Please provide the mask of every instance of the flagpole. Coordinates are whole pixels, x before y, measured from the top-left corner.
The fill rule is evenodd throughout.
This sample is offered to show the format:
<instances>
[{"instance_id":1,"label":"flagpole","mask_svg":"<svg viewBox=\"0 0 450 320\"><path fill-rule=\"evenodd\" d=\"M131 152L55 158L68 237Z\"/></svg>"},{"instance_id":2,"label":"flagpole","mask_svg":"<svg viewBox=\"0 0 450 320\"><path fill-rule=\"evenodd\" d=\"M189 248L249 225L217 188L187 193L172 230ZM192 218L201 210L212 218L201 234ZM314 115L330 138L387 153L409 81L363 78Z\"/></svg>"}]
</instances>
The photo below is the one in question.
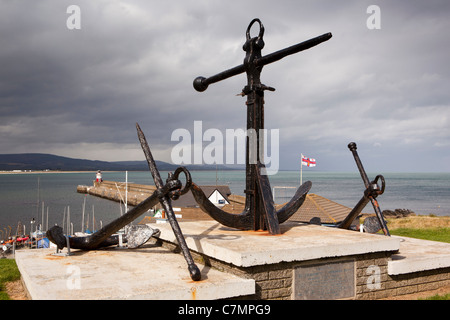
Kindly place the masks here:
<instances>
[{"instance_id":1,"label":"flagpole","mask_svg":"<svg viewBox=\"0 0 450 320\"><path fill-rule=\"evenodd\" d=\"M303 154L301 154L301 164L300 179L300 185L302 185L302 173L303 159Z\"/></svg>"}]
</instances>

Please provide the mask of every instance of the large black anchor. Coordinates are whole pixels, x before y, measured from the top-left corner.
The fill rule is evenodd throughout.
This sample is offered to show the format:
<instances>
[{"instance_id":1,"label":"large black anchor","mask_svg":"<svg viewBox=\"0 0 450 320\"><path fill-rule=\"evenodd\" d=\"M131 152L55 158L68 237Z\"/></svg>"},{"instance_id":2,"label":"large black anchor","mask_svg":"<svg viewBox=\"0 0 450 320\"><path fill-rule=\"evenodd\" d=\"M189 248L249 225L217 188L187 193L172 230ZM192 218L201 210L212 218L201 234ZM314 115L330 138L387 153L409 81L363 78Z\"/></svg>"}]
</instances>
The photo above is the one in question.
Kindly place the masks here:
<instances>
[{"instance_id":1,"label":"large black anchor","mask_svg":"<svg viewBox=\"0 0 450 320\"><path fill-rule=\"evenodd\" d=\"M390 236L390 234L379 205L376 199L379 195L383 194L385 189L385 178L381 175L377 175L375 179L370 182L357 152L357 147L356 143L352 142L347 145L353 155L366 189L365 188L364 194L360 200L344 220L337 226L340 228L349 229L354 219L357 218L369 201L372 203L376 216L376 220L371 217L366 218L364 224L368 232L374 233L381 229L386 236ZM381 187L377 184L380 179L381 181Z\"/></svg>"},{"instance_id":2,"label":"large black anchor","mask_svg":"<svg viewBox=\"0 0 450 320\"><path fill-rule=\"evenodd\" d=\"M123 215L102 228L90 236L82 237L68 237L64 236L62 227L54 226L47 231L47 237L61 249L65 247L69 243L70 248L86 250L92 250L113 245L118 243L118 235L113 235L118 231L152 208L159 202L163 207L181 250L187 263L190 274L192 280L197 281L201 280L201 272L194 262L175 216L171 203L171 199L175 200L190 190L192 180L189 172L186 168L182 167L177 168L173 174L170 174L165 184L163 183L147 142L145 136L137 123L136 125L138 136L150 170L157 188L151 196ZM184 173L186 181L184 188L182 188L182 183L178 178L180 173ZM153 233L148 233L146 239L150 238Z\"/></svg>"},{"instance_id":3,"label":"large black anchor","mask_svg":"<svg viewBox=\"0 0 450 320\"><path fill-rule=\"evenodd\" d=\"M280 234L280 225L296 212L303 203L312 185L309 180L300 186L292 199L280 210L276 211L268 177L264 173L266 169L260 151L261 129L264 129L264 90L274 91L275 89L261 83L260 76L263 66L281 59L287 56L310 48L330 39L332 35L328 33L265 56L260 55L264 45L263 37L265 28L259 19L253 19L246 30L246 41L243 47L246 54L243 64L208 78L198 77L193 81L194 88L201 92L206 90L209 85L241 73L246 72L248 82L242 91L241 96L247 96L247 133L250 130L256 134L257 146L250 146L249 137L247 137L246 150L246 198L244 211L239 214L231 214L220 209L210 202L201 189L193 183L191 189L194 196L200 207L214 219L226 226L244 230L267 230L272 234ZM256 21L259 25L259 33L257 37L250 37L250 30Z\"/></svg>"}]
</instances>

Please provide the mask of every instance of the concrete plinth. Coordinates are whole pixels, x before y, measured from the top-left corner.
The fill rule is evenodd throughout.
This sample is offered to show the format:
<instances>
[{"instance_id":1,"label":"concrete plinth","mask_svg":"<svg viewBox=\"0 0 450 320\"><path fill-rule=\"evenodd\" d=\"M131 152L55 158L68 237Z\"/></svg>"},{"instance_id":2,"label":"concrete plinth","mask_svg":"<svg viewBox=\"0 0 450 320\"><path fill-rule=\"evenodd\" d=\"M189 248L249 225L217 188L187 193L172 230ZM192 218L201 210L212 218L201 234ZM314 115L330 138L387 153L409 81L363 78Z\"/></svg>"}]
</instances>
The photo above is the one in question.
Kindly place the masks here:
<instances>
[{"instance_id":1,"label":"concrete plinth","mask_svg":"<svg viewBox=\"0 0 450 320\"><path fill-rule=\"evenodd\" d=\"M134 300L141 299L162 300L221 299L254 294L255 288L254 280L242 278L215 270L205 266L198 264L202 274L202 280L197 282L191 280L187 269L187 265L183 257L164 248L151 245L137 249L117 250L113 248L91 251L70 250L75 254L67 257L52 256L56 249L22 250L16 251L16 261L31 299L36 300L72 300L117 299Z\"/></svg>"},{"instance_id":2,"label":"concrete plinth","mask_svg":"<svg viewBox=\"0 0 450 320\"><path fill-rule=\"evenodd\" d=\"M182 254L171 251L178 244L169 223L152 225L161 231L156 242L136 249L118 250L112 248L90 251L72 250L73 255L66 257L52 256L56 249L22 250L16 251L16 260L24 282L32 299L219 299L243 297L254 299L377 299L429 290L450 284L450 244L399 237L389 237L314 225L289 222L281 224L281 235L271 235L266 231L241 231L225 227L215 221L185 221L179 223L188 245L202 273L202 280L196 283L190 279L186 263Z\"/></svg>"},{"instance_id":3,"label":"concrete plinth","mask_svg":"<svg viewBox=\"0 0 450 320\"><path fill-rule=\"evenodd\" d=\"M281 225L282 235L271 235L266 231L242 231L225 227L214 221L199 221L197 222L181 222L180 226L190 249L200 253L239 267L247 267L284 262L303 261L326 258L347 256L379 252L390 252L400 250L400 239L340 229L293 222L287 222ZM169 224L150 225L161 230L160 239L170 242L177 242Z\"/></svg>"}]
</instances>

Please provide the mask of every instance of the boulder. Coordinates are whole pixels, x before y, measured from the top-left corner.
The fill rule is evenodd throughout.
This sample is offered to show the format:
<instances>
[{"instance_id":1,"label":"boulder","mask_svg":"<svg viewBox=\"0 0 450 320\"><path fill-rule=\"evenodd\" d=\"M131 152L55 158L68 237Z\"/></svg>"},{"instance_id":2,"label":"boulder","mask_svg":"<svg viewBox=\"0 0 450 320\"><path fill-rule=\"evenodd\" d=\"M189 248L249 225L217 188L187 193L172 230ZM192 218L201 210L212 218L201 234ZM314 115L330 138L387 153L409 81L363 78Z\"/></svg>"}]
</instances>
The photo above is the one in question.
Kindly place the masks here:
<instances>
[{"instance_id":1,"label":"boulder","mask_svg":"<svg viewBox=\"0 0 450 320\"><path fill-rule=\"evenodd\" d=\"M382 213L384 217L389 218L402 218L407 217L413 214L414 214L414 212L408 209L395 209L394 211L390 210L384 210Z\"/></svg>"}]
</instances>

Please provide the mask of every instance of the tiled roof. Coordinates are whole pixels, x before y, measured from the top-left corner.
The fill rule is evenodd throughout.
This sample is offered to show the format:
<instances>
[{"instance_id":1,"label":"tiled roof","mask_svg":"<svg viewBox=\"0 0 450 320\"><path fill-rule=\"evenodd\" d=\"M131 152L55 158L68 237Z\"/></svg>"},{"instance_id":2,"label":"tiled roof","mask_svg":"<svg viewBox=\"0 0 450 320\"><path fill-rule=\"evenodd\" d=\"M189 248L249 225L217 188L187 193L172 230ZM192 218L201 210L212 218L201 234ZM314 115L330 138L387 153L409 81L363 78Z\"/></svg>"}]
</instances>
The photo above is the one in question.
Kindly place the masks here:
<instances>
[{"instance_id":1,"label":"tiled roof","mask_svg":"<svg viewBox=\"0 0 450 320\"><path fill-rule=\"evenodd\" d=\"M199 207L194 198L191 192L188 192L180 197L179 199L175 200L172 201L173 208L174 207L188 208ZM203 186L203 185L199 187L203 190L203 191L205 195L209 198L214 191L218 190L223 197L229 202L228 198L231 194L231 192L229 186L224 185L212 186ZM159 205L156 206L159 207Z\"/></svg>"},{"instance_id":2,"label":"tiled roof","mask_svg":"<svg viewBox=\"0 0 450 320\"><path fill-rule=\"evenodd\" d=\"M334 224L344 220L350 212L351 208L345 206L321 196L312 193L307 195L303 204L296 213L294 213L289 220L303 222L309 222L312 218L316 217L320 218L322 223L329 224ZM245 197L238 195L231 195L229 198L234 209L233 213L237 213L244 209ZM286 204L277 204L276 209L278 210ZM231 205L229 206L225 206L223 209L230 212Z\"/></svg>"},{"instance_id":3,"label":"tiled roof","mask_svg":"<svg viewBox=\"0 0 450 320\"><path fill-rule=\"evenodd\" d=\"M299 209L289 220L296 221L305 222L309 222L312 218L316 217L320 218L322 223L328 223L333 224L344 220L346 216L351 212L351 208L345 206L323 197L316 194L308 194L303 205Z\"/></svg>"}]
</instances>

